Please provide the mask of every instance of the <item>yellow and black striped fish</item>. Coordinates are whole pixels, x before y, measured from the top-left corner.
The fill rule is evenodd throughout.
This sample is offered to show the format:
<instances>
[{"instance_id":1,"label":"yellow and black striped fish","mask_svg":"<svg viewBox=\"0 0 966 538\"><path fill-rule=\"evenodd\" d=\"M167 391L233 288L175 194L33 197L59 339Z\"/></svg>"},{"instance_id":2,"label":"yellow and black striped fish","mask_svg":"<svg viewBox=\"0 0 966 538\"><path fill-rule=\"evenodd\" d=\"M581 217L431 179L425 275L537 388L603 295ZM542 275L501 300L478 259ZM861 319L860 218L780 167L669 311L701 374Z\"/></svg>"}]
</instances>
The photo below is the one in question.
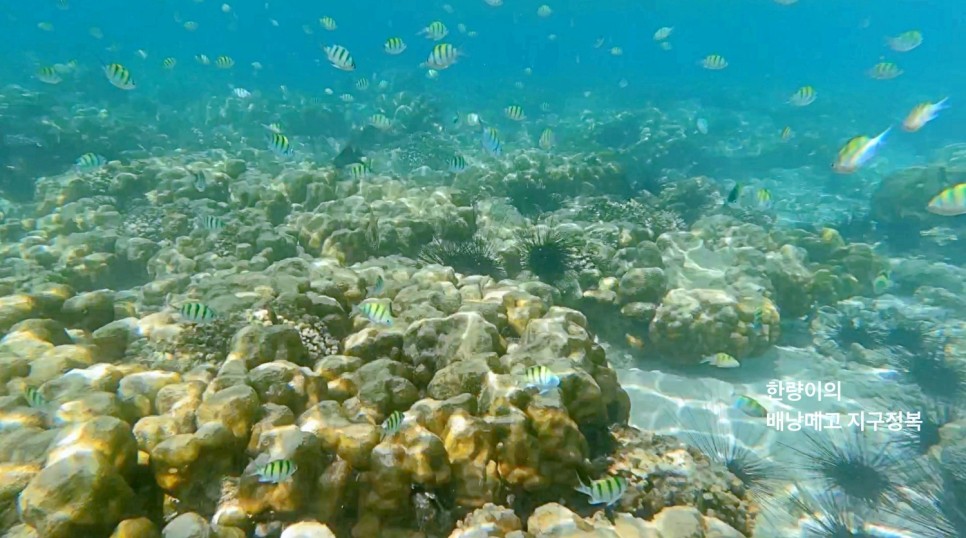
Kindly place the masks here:
<instances>
[{"instance_id":1,"label":"yellow and black striped fish","mask_svg":"<svg viewBox=\"0 0 966 538\"><path fill-rule=\"evenodd\" d=\"M449 164L449 171L453 173L457 173L461 172L467 168L467 163L465 159L462 155L458 154L452 157Z\"/></svg>"},{"instance_id":2,"label":"yellow and black striped fish","mask_svg":"<svg viewBox=\"0 0 966 538\"><path fill-rule=\"evenodd\" d=\"M368 89L370 85L368 78L362 77L356 81L355 86L358 90L362 90L363 91Z\"/></svg>"},{"instance_id":3,"label":"yellow and black striped fish","mask_svg":"<svg viewBox=\"0 0 966 538\"><path fill-rule=\"evenodd\" d=\"M541 394L545 393L559 386L560 384L560 378L548 368L542 365L538 365L525 369L524 376L527 388L533 387L538 389Z\"/></svg>"},{"instance_id":4,"label":"yellow and black striped fish","mask_svg":"<svg viewBox=\"0 0 966 538\"><path fill-rule=\"evenodd\" d=\"M277 155L285 157L293 155L294 151L291 146L288 137L280 133L273 132L269 134L268 140L269 148L272 151Z\"/></svg>"},{"instance_id":5,"label":"yellow and black striped fish","mask_svg":"<svg viewBox=\"0 0 966 538\"><path fill-rule=\"evenodd\" d=\"M710 54L703 59L700 63L703 68L711 70L720 70L724 69L729 65L725 58L718 54Z\"/></svg>"},{"instance_id":6,"label":"yellow and black striped fish","mask_svg":"<svg viewBox=\"0 0 966 538\"><path fill-rule=\"evenodd\" d=\"M589 504L593 505L600 504L611 506L620 500L627 488L627 480L619 476L610 476L603 479L593 481L591 484L587 485L580 483L576 490L589 496Z\"/></svg>"},{"instance_id":7,"label":"yellow and black striped fish","mask_svg":"<svg viewBox=\"0 0 966 538\"><path fill-rule=\"evenodd\" d=\"M817 96L815 89L811 86L803 86L793 93L789 100L789 103L795 106L804 107L814 102Z\"/></svg>"},{"instance_id":8,"label":"yellow and black striped fish","mask_svg":"<svg viewBox=\"0 0 966 538\"><path fill-rule=\"evenodd\" d=\"M756 198L760 206L766 206L770 205L772 199L772 195L770 191L766 188L759 188L756 192Z\"/></svg>"},{"instance_id":9,"label":"yellow and black striped fish","mask_svg":"<svg viewBox=\"0 0 966 538\"><path fill-rule=\"evenodd\" d=\"M201 227L207 230L219 230L224 228L225 224L223 220L219 217L212 215L205 215L200 217L200 221Z\"/></svg>"},{"instance_id":10,"label":"yellow and black striped fish","mask_svg":"<svg viewBox=\"0 0 966 538\"><path fill-rule=\"evenodd\" d=\"M171 57L167 57L162 61L162 65L164 69L172 69L176 66L177 62L176 58Z\"/></svg>"},{"instance_id":11,"label":"yellow and black striped fish","mask_svg":"<svg viewBox=\"0 0 966 538\"><path fill-rule=\"evenodd\" d=\"M199 302L190 302L182 305L179 310L182 319L192 323L203 323L215 319L216 314L211 308L204 304Z\"/></svg>"},{"instance_id":12,"label":"yellow and black striped fish","mask_svg":"<svg viewBox=\"0 0 966 538\"><path fill-rule=\"evenodd\" d=\"M272 461L256 469L255 474L258 478L258 482L276 484L284 481L294 475L298 468L296 462L286 459Z\"/></svg>"},{"instance_id":13,"label":"yellow and black striped fish","mask_svg":"<svg viewBox=\"0 0 966 538\"><path fill-rule=\"evenodd\" d=\"M399 431L404 419L404 414L397 410L391 413L382 424L383 431L385 436L390 436L395 435Z\"/></svg>"},{"instance_id":14,"label":"yellow and black striped fish","mask_svg":"<svg viewBox=\"0 0 966 538\"><path fill-rule=\"evenodd\" d=\"M457 60L460 54L456 47L448 43L441 43L434 46L426 63L427 66L433 69L440 70L445 69L453 65Z\"/></svg>"},{"instance_id":15,"label":"yellow and black striped fish","mask_svg":"<svg viewBox=\"0 0 966 538\"><path fill-rule=\"evenodd\" d=\"M444 23L440 21L434 21L416 35L425 35L426 37L435 41L439 41L448 35L448 30Z\"/></svg>"},{"instance_id":16,"label":"yellow and black striped fish","mask_svg":"<svg viewBox=\"0 0 966 538\"><path fill-rule=\"evenodd\" d=\"M370 172L370 168L364 163L358 162L349 164L346 168L348 175L353 179L361 179L367 177Z\"/></svg>"},{"instance_id":17,"label":"yellow and black striped fish","mask_svg":"<svg viewBox=\"0 0 966 538\"><path fill-rule=\"evenodd\" d=\"M210 60L208 56L204 54L199 54L195 56L195 58L198 63L202 65L210 65Z\"/></svg>"},{"instance_id":18,"label":"yellow and black striped fish","mask_svg":"<svg viewBox=\"0 0 966 538\"><path fill-rule=\"evenodd\" d=\"M786 141L790 139L794 136L794 132L788 125L781 130L781 140Z\"/></svg>"},{"instance_id":19,"label":"yellow and black striped fish","mask_svg":"<svg viewBox=\"0 0 966 538\"><path fill-rule=\"evenodd\" d=\"M538 143L540 148L548 151L554 146L555 142L555 136L551 128L546 128L541 134Z\"/></svg>"},{"instance_id":20,"label":"yellow and black striped fish","mask_svg":"<svg viewBox=\"0 0 966 538\"><path fill-rule=\"evenodd\" d=\"M62 79L55 68L50 66L39 67L36 74L36 78L42 82L53 85L58 84L62 81Z\"/></svg>"},{"instance_id":21,"label":"yellow and black striped fish","mask_svg":"<svg viewBox=\"0 0 966 538\"><path fill-rule=\"evenodd\" d=\"M369 121L370 125L378 129L383 130L387 130L391 128L391 120L385 114L377 113L370 116Z\"/></svg>"},{"instance_id":22,"label":"yellow and black striped fish","mask_svg":"<svg viewBox=\"0 0 966 538\"><path fill-rule=\"evenodd\" d=\"M518 105L511 105L504 108L504 113L506 116L508 118L515 121L521 121L526 119L522 106Z\"/></svg>"},{"instance_id":23,"label":"yellow and black striped fish","mask_svg":"<svg viewBox=\"0 0 966 538\"><path fill-rule=\"evenodd\" d=\"M405 51L407 47L405 43L401 38L397 37L390 37L385 41L384 48L385 52L391 55L396 55L400 54Z\"/></svg>"},{"instance_id":24,"label":"yellow and black striped fish","mask_svg":"<svg viewBox=\"0 0 966 538\"><path fill-rule=\"evenodd\" d=\"M347 49L340 45L333 45L323 48L331 65L336 68L345 71L352 71L356 69L356 64L353 58Z\"/></svg>"},{"instance_id":25,"label":"yellow and black striped fish","mask_svg":"<svg viewBox=\"0 0 966 538\"><path fill-rule=\"evenodd\" d=\"M107 163L107 159L100 155L90 152L82 154L75 162L75 165L82 170L94 170L103 166Z\"/></svg>"},{"instance_id":26,"label":"yellow and black striped fish","mask_svg":"<svg viewBox=\"0 0 966 538\"><path fill-rule=\"evenodd\" d=\"M385 302L378 301L364 302L358 306L358 310L370 321L377 324L389 326L393 325L393 317L391 311L391 305Z\"/></svg>"},{"instance_id":27,"label":"yellow and black striped fish","mask_svg":"<svg viewBox=\"0 0 966 538\"><path fill-rule=\"evenodd\" d=\"M31 387L26 388L23 395L29 406L36 409L43 409L48 404L46 399L37 387Z\"/></svg>"},{"instance_id":28,"label":"yellow and black striped fish","mask_svg":"<svg viewBox=\"0 0 966 538\"><path fill-rule=\"evenodd\" d=\"M334 18L326 16L319 19L320 26L326 30L333 31L337 29L337 24Z\"/></svg>"},{"instance_id":29,"label":"yellow and black striped fish","mask_svg":"<svg viewBox=\"0 0 966 538\"><path fill-rule=\"evenodd\" d=\"M899 76L903 73L903 70L899 68L897 64L890 62L880 62L871 68L868 73L871 78L879 80L886 80L895 78Z\"/></svg>"},{"instance_id":30,"label":"yellow and black striped fish","mask_svg":"<svg viewBox=\"0 0 966 538\"><path fill-rule=\"evenodd\" d=\"M131 90L135 89L136 85L132 78L131 74L127 68L118 63L112 63L104 66L103 68L104 72L111 84L120 89L125 90Z\"/></svg>"},{"instance_id":31,"label":"yellow and black striped fish","mask_svg":"<svg viewBox=\"0 0 966 538\"><path fill-rule=\"evenodd\" d=\"M225 55L221 55L216 58L215 63L216 67L220 69L229 69L235 65L235 61L229 56Z\"/></svg>"}]
</instances>

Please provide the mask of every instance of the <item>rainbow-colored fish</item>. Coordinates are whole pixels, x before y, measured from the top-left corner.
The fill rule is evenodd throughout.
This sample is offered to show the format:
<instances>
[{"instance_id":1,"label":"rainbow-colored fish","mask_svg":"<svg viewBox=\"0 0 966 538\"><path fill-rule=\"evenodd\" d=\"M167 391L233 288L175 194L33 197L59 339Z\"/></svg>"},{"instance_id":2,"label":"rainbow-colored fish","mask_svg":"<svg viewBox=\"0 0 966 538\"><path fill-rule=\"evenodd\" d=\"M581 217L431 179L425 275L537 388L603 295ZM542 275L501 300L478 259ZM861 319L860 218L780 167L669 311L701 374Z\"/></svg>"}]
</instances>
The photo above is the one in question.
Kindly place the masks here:
<instances>
[{"instance_id":1,"label":"rainbow-colored fish","mask_svg":"<svg viewBox=\"0 0 966 538\"><path fill-rule=\"evenodd\" d=\"M905 131L910 132L915 132L922 128L927 123L937 117L939 111L947 108L944 104L948 101L948 97L934 104L928 102L924 102L913 108L903 122L902 126Z\"/></svg>"},{"instance_id":2,"label":"rainbow-colored fish","mask_svg":"<svg viewBox=\"0 0 966 538\"><path fill-rule=\"evenodd\" d=\"M966 183L961 183L945 189L930 200L926 208L928 212L938 215L945 216L954 216L966 214Z\"/></svg>"},{"instance_id":3,"label":"rainbow-colored fish","mask_svg":"<svg viewBox=\"0 0 966 538\"><path fill-rule=\"evenodd\" d=\"M891 130L891 126L877 136L873 138L866 136L857 136L852 138L841 148L833 165L833 170L838 173L845 174L853 173L869 161L875 154L876 150Z\"/></svg>"}]
</instances>

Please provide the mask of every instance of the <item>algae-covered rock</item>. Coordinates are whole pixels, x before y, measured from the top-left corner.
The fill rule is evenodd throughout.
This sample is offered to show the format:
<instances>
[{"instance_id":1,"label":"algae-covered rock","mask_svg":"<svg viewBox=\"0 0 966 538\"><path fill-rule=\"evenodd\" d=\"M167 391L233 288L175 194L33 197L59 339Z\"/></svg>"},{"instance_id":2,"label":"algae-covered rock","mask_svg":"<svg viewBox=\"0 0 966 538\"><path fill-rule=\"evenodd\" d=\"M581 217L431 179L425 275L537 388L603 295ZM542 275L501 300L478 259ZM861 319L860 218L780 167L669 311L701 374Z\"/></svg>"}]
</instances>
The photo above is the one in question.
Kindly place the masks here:
<instances>
[{"instance_id":1,"label":"algae-covered rock","mask_svg":"<svg viewBox=\"0 0 966 538\"><path fill-rule=\"evenodd\" d=\"M741 336L739 330L738 299L724 291L713 289L684 289L678 288L668 292L658 309L650 326L649 335L658 352L687 364L698 364L703 358L724 351L734 356L744 355L748 348L747 339Z\"/></svg>"},{"instance_id":2,"label":"algae-covered rock","mask_svg":"<svg viewBox=\"0 0 966 538\"><path fill-rule=\"evenodd\" d=\"M181 514L166 525L162 531L162 538L212 538L212 530L207 520L197 513L190 512Z\"/></svg>"},{"instance_id":3,"label":"algae-covered rock","mask_svg":"<svg viewBox=\"0 0 966 538\"><path fill-rule=\"evenodd\" d=\"M18 504L22 520L46 538L74 538L78 536L107 536L129 511L134 500L134 493L114 467L97 455L79 452L57 460L39 472L21 493Z\"/></svg>"},{"instance_id":4,"label":"algae-covered rock","mask_svg":"<svg viewBox=\"0 0 966 538\"><path fill-rule=\"evenodd\" d=\"M101 290L80 294L67 300L63 305L62 314L69 326L82 328L88 331L93 331L109 323L114 320L114 294L109 290Z\"/></svg>"},{"instance_id":5,"label":"algae-covered rock","mask_svg":"<svg viewBox=\"0 0 966 538\"><path fill-rule=\"evenodd\" d=\"M308 354L301 340L300 334L294 327L286 326L272 326L248 325L236 333L231 342L229 359L242 359L248 368L253 368L264 363L274 361L286 361L303 366L310 366Z\"/></svg>"},{"instance_id":6,"label":"algae-covered rock","mask_svg":"<svg viewBox=\"0 0 966 538\"><path fill-rule=\"evenodd\" d=\"M149 519L144 517L123 520L120 522L109 538L161 538L161 534L156 525Z\"/></svg>"}]
</instances>

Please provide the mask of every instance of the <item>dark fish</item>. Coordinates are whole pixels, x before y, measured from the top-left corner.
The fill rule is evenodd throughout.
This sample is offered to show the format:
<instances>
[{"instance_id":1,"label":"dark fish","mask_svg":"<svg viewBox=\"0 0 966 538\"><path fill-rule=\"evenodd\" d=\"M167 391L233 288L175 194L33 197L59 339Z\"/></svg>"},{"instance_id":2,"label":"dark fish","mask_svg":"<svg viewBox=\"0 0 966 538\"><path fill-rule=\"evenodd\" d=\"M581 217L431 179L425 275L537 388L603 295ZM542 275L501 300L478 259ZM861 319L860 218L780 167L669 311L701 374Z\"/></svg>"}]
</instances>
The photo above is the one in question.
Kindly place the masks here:
<instances>
[{"instance_id":1,"label":"dark fish","mask_svg":"<svg viewBox=\"0 0 966 538\"><path fill-rule=\"evenodd\" d=\"M347 143L341 152L337 155L333 161L333 165L337 168L343 168L352 164L359 163L363 163L364 155L354 147L351 143Z\"/></svg>"},{"instance_id":2,"label":"dark fish","mask_svg":"<svg viewBox=\"0 0 966 538\"><path fill-rule=\"evenodd\" d=\"M741 188L741 183L736 183L729 193L727 197L727 203L731 204L736 202L740 196Z\"/></svg>"}]
</instances>

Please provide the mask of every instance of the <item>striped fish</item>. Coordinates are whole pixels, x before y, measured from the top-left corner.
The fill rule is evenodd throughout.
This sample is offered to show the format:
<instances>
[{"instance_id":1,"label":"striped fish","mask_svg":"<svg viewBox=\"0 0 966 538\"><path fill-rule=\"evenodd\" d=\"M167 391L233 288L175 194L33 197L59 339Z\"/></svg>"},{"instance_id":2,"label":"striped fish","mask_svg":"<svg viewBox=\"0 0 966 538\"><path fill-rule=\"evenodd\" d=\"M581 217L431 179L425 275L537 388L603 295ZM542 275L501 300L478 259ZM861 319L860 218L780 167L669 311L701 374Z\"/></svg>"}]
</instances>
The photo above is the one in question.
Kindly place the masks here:
<instances>
[{"instance_id":1,"label":"striped fish","mask_svg":"<svg viewBox=\"0 0 966 538\"><path fill-rule=\"evenodd\" d=\"M354 59L346 48L340 45L332 45L322 49L325 51L327 58L333 67L345 71L351 71L355 70L356 66Z\"/></svg>"},{"instance_id":2,"label":"striped fish","mask_svg":"<svg viewBox=\"0 0 966 538\"><path fill-rule=\"evenodd\" d=\"M37 387L28 387L24 392L24 397L30 407L37 409L41 409L47 406L47 401L40 391Z\"/></svg>"},{"instance_id":3,"label":"striped fish","mask_svg":"<svg viewBox=\"0 0 966 538\"><path fill-rule=\"evenodd\" d=\"M795 106L802 107L807 106L814 102L817 96L815 90L812 86L803 86L796 91L789 99L789 103Z\"/></svg>"},{"instance_id":4,"label":"striped fish","mask_svg":"<svg viewBox=\"0 0 966 538\"><path fill-rule=\"evenodd\" d=\"M202 228L207 230L214 231L224 228L225 224L223 220L219 217L212 215L204 215L199 218L199 223Z\"/></svg>"},{"instance_id":5,"label":"striped fish","mask_svg":"<svg viewBox=\"0 0 966 538\"><path fill-rule=\"evenodd\" d=\"M394 436L400 429L404 419L404 414L396 409L389 415L382 424L384 436Z\"/></svg>"},{"instance_id":6,"label":"striped fish","mask_svg":"<svg viewBox=\"0 0 966 538\"><path fill-rule=\"evenodd\" d=\"M700 65L704 68L710 70L721 70L726 68L729 64L723 56L716 54L710 54L700 61Z\"/></svg>"},{"instance_id":7,"label":"striped fish","mask_svg":"<svg viewBox=\"0 0 966 538\"><path fill-rule=\"evenodd\" d=\"M319 19L320 26L326 30L333 31L337 29L337 24L334 18L326 16Z\"/></svg>"},{"instance_id":8,"label":"striped fish","mask_svg":"<svg viewBox=\"0 0 966 538\"><path fill-rule=\"evenodd\" d=\"M483 129L482 138L482 146L488 153L494 156L498 156L502 155L502 143L500 139L498 131L492 127L487 127Z\"/></svg>"},{"instance_id":9,"label":"striped fish","mask_svg":"<svg viewBox=\"0 0 966 538\"><path fill-rule=\"evenodd\" d=\"M36 74L36 78L42 82L48 84L55 85L61 83L62 79L54 67L49 66L39 67Z\"/></svg>"},{"instance_id":10,"label":"striped fish","mask_svg":"<svg viewBox=\"0 0 966 538\"><path fill-rule=\"evenodd\" d=\"M543 394L559 386L561 381L559 377L546 367L541 365L537 365L526 369L524 375L527 388L537 388L541 394Z\"/></svg>"},{"instance_id":11,"label":"striped fish","mask_svg":"<svg viewBox=\"0 0 966 538\"><path fill-rule=\"evenodd\" d=\"M182 305L179 310L181 317L186 321L193 323L202 323L210 321L216 318L216 313L209 307L203 303L195 302L190 302Z\"/></svg>"},{"instance_id":12,"label":"striped fish","mask_svg":"<svg viewBox=\"0 0 966 538\"><path fill-rule=\"evenodd\" d=\"M370 321L377 324L389 326L393 325L393 319L391 311L391 305L386 302L378 301L364 302L358 306L358 310Z\"/></svg>"},{"instance_id":13,"label":"striped fish","mask_svg":"<svg viewBox=\"0 0 966 538\"><path fill-rule=\"evenodd\" d=\"M272 461L264 465L259 467L255 470L255 474L258 478L258 481L262 483L271 483L276 484L284 481L293 476L298 468L296 462L286 459Z\"/></svg>"},{"instance_id":14,"label":"striped fish","mask_svg":"<svg viewBox=\"0 0 966 538\"><path fill-rule=\"evenodd\" d=\"M895 78L899 76L903 73L903 70L894 63L890 62L879 62L868 71L868 73L871 78L878 80L887 80Z\"/></svg>"},{"instance_id":15,"label":"striped fish","mask_svg":"<svg viewBox=\"0 0 966 538\"><path fill-rule=\"evenodd\" d=\"M169 70L174 68L176 66L177 62L176 58L170 57L166 57L162 62L162 67Z\"/></svg>"},{"instance_id":16,"label":"striped fish","mask_svg":"<svg viewBox=\"0 0 966 538\"><path fill-rule=\"evenodd\" d=\"M931 199L927 206L926 210L931 213L943 216L954 216L966 214L966 183L961 183L945 189Z\"/></svg>"},{"instance_id":17,"label":"striped fish","mask_svg":"<svg viewBox=\"0 0 966 538\"><path fill-rule=\"evenodd\" d=\"M104 66L103 70L111 84L120 89L125 90L132 90L136 88L136 84L133 80L129 70L119 63L112 63Z\"/></svg>"},{"instance_id":18,"label":"striped fish","mask_svg":"<svg viewBox=\"0 0 966 538\"><path fill-rule=\"evenodd\" d=\"M355 179L360 179L364 178L368 176L370 172L370 168L364 163L351 163L345 168L350 178Z\"/></svg>"},{"instance_id":19,"label":"striped fish","mask_svg":"<svg viewBox=\"0 0 966 538\"><path fill-rule=\"evenodd\" d=\"M425 35L426 37L435 41L439 41L448 35L448 30L444 23L440 21L432 21L427 27L420 31L417 35Z\"/></svg>"},{"instance_id":20,"label":"striped fish","mask_svg":"<svg viewBox=\"0 0 966 538\"><path fill-rule=\"evenodd\" d=\"M229 56L225 55L221 55L216 58L215 63L216 67L222 69L229 69L235 65L235 61Z\"/></svg>"},{"instance_id":21,"label":"striped fish","mask_svg":"<svg viewBox=\"0 0 966 538\"><path fill-rule=\"evenodd\" d=\"M447 43L441 43L434 46L429 56L425 65L433 69L440 70L446 69L456 63L460 53L456 47Z\"/></svg>"},{"instance_id":22,"label":"striped fish","mask_svg":"<svg viewBox=\"0 0 966 538\"><path fill-rule=\"evenodd\" d=\"M209 58L207 55L203 54L199 54L195 56L195 58L198 63L202 65L208 65L211 63Z\"/></svg>"},{"instance_id":23,"label":"striped fish","mask_svg":"<svg viewBox=\"0 0 966 538\"><path fill-rule=\"evenodd\" d=\"M397 55L403 53L407 47L405 43L401 38L397 37L390 37L385 41L384 48L385 52L391 55Z\"/></svg>"},{"instance_id":24,"label":"striped fish","mask_svg":"<svg viewBox=\"0 0 966 538\"><path fill-rule=\"evenodd\" d=\"M370 86L370 82L368 78L363 77L356 81L355 86L358 90L363 91L367 90Z\"/></svg>"},{"instance_id":25,"label":"striped fish","mask_svg":"<svg viewBox=\"0 0 966 538\"><path fill-rule=\"evenodd\" d=\"M546 128L541 134L538 143L540 148L548 152L555 144L555 136L551 128Z\"/></svg>"},{"instance_id":26,"label":"striped fish","mask_svg":"<svg viewBox=\"0 0 966 538\"><path fill-rule=\"evenodd\" d=\"M94 170L103 167L107 161L105 157L91 152L83 154L75 161L75 165L82 170Z\"/></svg>"},{"instance_id":27,"label":"striped fish","mask_svg":"<svg viewBox=\"0 0 966 538\"><path fill-rule=\"evenodd\" d=\"M391 127L391 120L385 114L377 113L370 116L369 120L369 124L378 129L383 130L389 130Z\"/></svg>"},{"instance_id":28,"label":"striped fish","mask_svg":"<svg viewBox=\"0 0 966 538\"><path fill-rule=\"evenodd\" d=\"M288 137L283 134L274 132L269 134L268 141L269 149L279 156L285 157L289 157L293 155L294 151L291 146Z\"/></svg>"},{"instance_id":29,"label":"striped fish","mask_svg":"<svg viewBox=\"0 0 966 538\"><path fill-rule=\"evenodd\" d=\"M467 167L467 163L465 159L462 155L458 154L452 157L449 164L449 171L452 173L458 173L464 171Z\"/></svg>"},{"instance_id":30,"label":"striped fish","mask_svg":"<svg viewBox=\"0 0 966 538\"><path fill-rule=\"evenodd\" d=\"M609 507L619 501L627 489L627 480L619 476L609 476L609 477L594 481L588 485L581 482L575 489L579 492L588 495L590 498L588 502L592 505L600 504L604 504Z\"/></svg>"},{"instance_id":31,"label":"striped fish","mask_svg":"<svg viewBox=\"0 0 966 538\"><path fill-rule=\"evenodd\" d=\"M508 118L515 121L522 121L526 119L522 106L516 105L511 105L504 108L504 113L506 116Z\"/></svg>"}]
</instances>

